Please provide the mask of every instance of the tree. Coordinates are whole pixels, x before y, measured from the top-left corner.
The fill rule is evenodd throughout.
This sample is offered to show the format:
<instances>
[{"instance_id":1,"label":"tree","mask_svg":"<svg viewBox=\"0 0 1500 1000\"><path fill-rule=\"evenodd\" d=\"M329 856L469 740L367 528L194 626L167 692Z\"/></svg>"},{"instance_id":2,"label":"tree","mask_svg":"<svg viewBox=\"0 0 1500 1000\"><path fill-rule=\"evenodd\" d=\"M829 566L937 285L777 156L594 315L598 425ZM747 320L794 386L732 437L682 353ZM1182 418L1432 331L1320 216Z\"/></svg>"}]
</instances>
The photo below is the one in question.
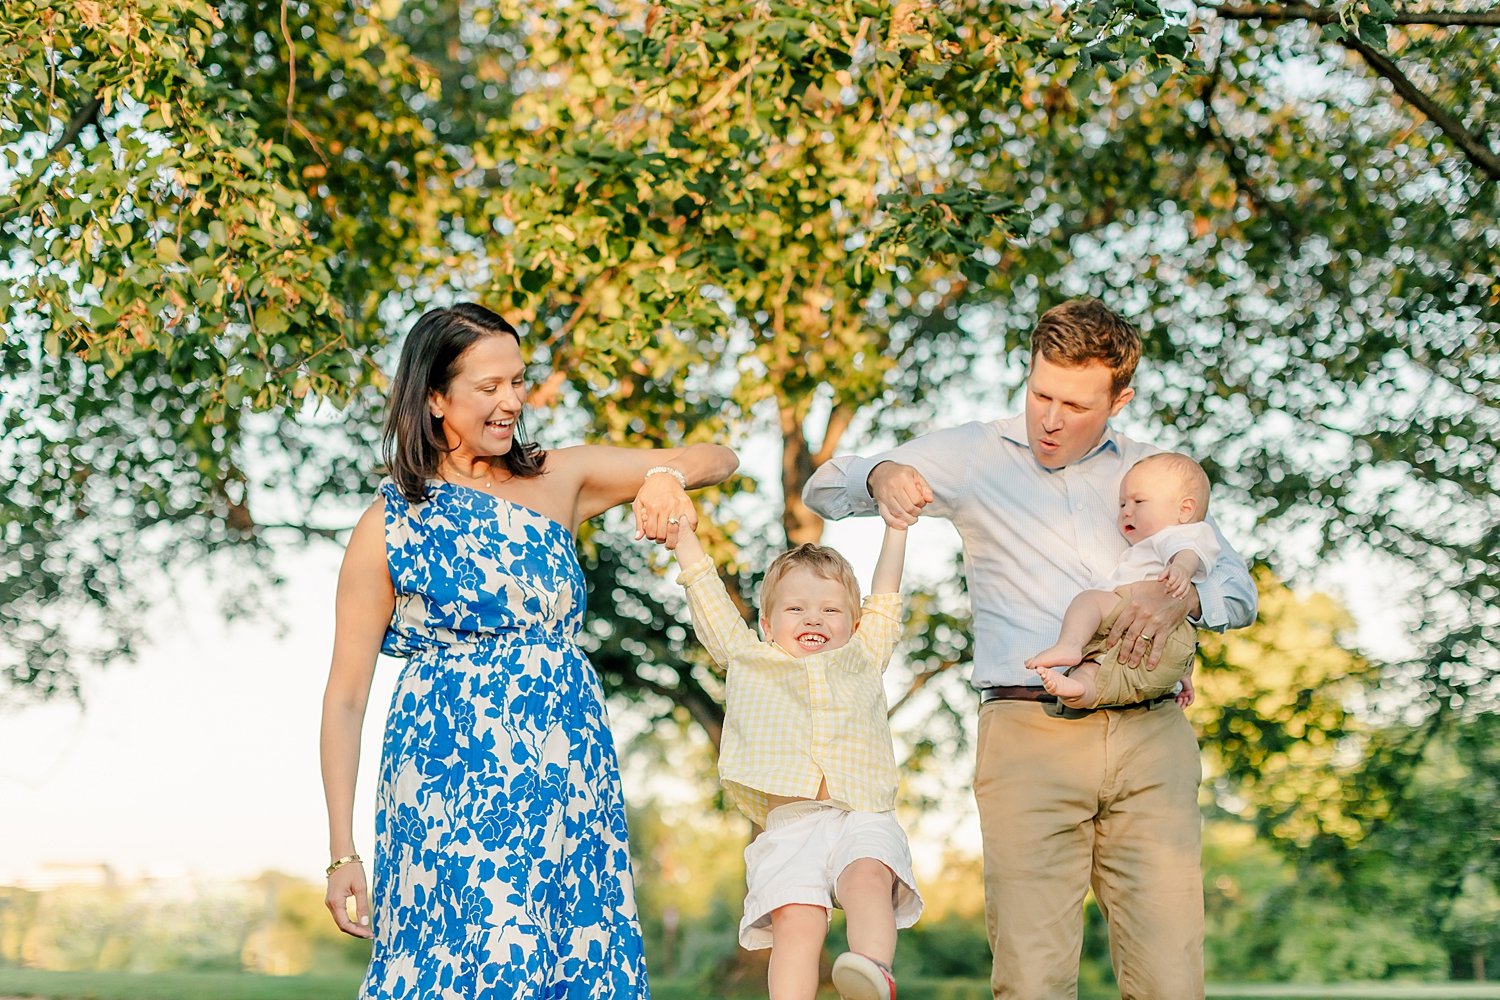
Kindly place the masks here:
<instances>
[{"instance_id":1,"label":"tree","mask_svg":"<svg viewBox=\"0 0 1500 1000\"><path fill-rule=\"evenodd\" d=\"M1100 293L1141 320L1150 363L1142 385L1167 433L1206 458L1223 496L1254 512L1278 563L1368 545L1425 580L1421 653L1388 674L1427 715L1410 745L1495 699L1495 185L1474 142L1494 93L1491 25L1340 6L1336 22L1309 8L1204 8L1192 25L1147 0L1072 6L790 3L526 7L426 1L383 6L145 0L133 6L22 0L0 14L0 58L17 85L0 97L7 160L3 323L6 566L0 572L0 622L16 640L1 667L30 690L67 689L81 620L105 657L129 644L140 571L228 547L263 546L280 531L338 534L318 502L367 491L386 333L426 305L469 294L509 307L549 371L537 401L564 400L607 439L678 441L767 425L780 443L780 523L746 522L768 547L817 535L818 523L796 500L807 473L847 437L908 427L937 388L960 383L974 359L1017 361L1023 332L1043 305L1077 292ZM714 679L684 660L647 588L638 609L606 619L614 601L595 600L602 658L615 689L670 699L713 735ZM950 617L917 659L916 688L965 656L962 622ZM1424 62L1440 81L1424 89L1469 138L1396 84L1394 100L1365 72L1387 59L1409 83ZM591 540L598 596L644 561ZM1446 73L1470 62L1481 70L1463 90ZM1287 61L1312 67L1289 86Z\"/></svg>"},{"instance_id":2,"label":"tree","mask_svg":"<svg viewBox=\"0 0 1500 1000\"><path fill-rule=\"evenodd\" d=\"M651 422L650 436L673 438L705 412L648 407L629 364L651 337L662 346L646 359L684 377L705 372L715 339L786 330L788 309L801 343L759 344L761 360L800 356L812 366L783 395L784 420L804 412L819 381L824 333L848 341L868 311L873 337L845 344L847 395L834 424L874 397L910 331L931 316L952 333L951 303L913 301L914 292L951 286L973 251L998 244L1004 206L975 186L935 185L912 161L883 163L883 150L912 149L939 137L893 131L939 120L926 98L954 91L996 101L1020 87L1017 69L1050 47L1086 66L1092 58L1170 60L1185 49L1182 26L1137 21L1152 3L1102 4L1077 22L1020 9L982 30L925 5L624 6L610 12L422 2L383 6L149 0L126 6L22 0L0 18L0 58L16 85L0 96L11 203L2 222L11 284L0 297L5 388L6 544L15 555L0 578L0 622L16 640L1 666L14 683L43 695L72 687L79 653L127 653L143 602L131 590L144 571L227 546L262 545L278 529L332 535L315 501L367 491L371 478L369 434L382 380L376 358L388 332L427 303L481 293L527 323L553 373L542 392L607 390L603 431L617 434L629 419ZM820 153L823 127L839 131L836 156ZM822 185L783 199L793 180ZM691 331L678 349L662 332ZM280 503L286 518L257 513Z\"/></svg>"},{"instance_id":3,"label":"tree","mask_svg":"<svg viewBox=\"0 0 1500 1000\"><path fill-rule=\"evenodd\" d=\"M1411 614L1415 654L1384 666L1385 702L1424 719L1404 741L1370 746L1391 764L1371 768L1397 785L1407 780L1427 738L1497 707L1496 602L1500 513L1495 476L1499 244L1493 224L1500 187L1461 140L1368 71L1365 50L1402 62L1470 133L1495 116L1493 19L1339 4L1336 18L1300 5L1272 6L1205 8L1198 23L1204 71L1151 83L1131 74L1080 99L1054 87L1025 121L1033 140L993 187L1014 203L1045 205L1026 234L1026 283L1037 301L1087 290L1131 305L1147 334L1150 362L1140 384L1166 431L1158 437L1206 458L1217 492L1256 512L1261 555L1294 581L1330 556L1360 551L1378 571L1413 589L1420 604Z\"/></svg>"}]
</instances>

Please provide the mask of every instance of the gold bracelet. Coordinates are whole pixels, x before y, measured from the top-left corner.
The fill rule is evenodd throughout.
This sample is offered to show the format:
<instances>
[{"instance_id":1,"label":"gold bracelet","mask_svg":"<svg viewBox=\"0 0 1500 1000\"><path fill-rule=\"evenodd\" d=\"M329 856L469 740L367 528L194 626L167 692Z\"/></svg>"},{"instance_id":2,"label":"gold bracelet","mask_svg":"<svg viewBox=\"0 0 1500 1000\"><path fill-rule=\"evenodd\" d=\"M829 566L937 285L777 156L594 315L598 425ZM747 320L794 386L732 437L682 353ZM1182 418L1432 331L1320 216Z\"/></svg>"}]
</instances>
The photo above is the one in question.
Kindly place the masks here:
<instances>
[{"instance_id":1,"label":"gold bracelet","mask_svg":"<svg viewBox=\"0 0 1500 1000\"><path fill-rule=\"evenodd\" d=\"M332 862L325 870L325 877L331 876L335 871L344 866L350 864L362 864L362 860L357 853L355 853L338 859Z\"/></svg>"}]
</instances>

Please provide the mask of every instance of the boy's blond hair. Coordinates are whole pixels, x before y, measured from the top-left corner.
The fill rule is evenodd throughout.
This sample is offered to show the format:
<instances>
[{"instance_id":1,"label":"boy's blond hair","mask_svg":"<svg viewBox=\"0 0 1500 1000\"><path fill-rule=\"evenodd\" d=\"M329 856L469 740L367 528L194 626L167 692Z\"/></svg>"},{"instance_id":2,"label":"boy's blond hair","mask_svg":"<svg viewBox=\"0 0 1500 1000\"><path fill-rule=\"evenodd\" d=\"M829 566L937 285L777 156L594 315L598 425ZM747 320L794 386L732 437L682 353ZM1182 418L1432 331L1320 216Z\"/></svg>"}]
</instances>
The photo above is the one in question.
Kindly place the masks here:
<instances>
[{"instance_id":1,"label":"boy's blond hair","mask_svg":"<svg viewBox=\"0 0 1500 1000\"><path fill-rule=\"evenodd\" d=\"M851 610L857 622L861 609L861 593L853 568L846 558L832 548L812 543L803 543L778 555L768 569L760 585L757 599L760 616L765 617L776 587L789 572L797 568L808 568L816 575L842 584L849 594Z\"/></svg>"},{"instance_id":2,"label":"boy's blond hair","mask_svg":"<svg viewBox=\"0 0 1500 1000\"><path fill-rule=\"evenodd\" d=\"M1196 522L1204 520L1208 511L1210 492L1210 480L1199 463L1188 455L1172 452L1162 452L1144 457L1132 467L1161 466L1152 470L1152 474L1175 477L1183 497L1190 497L1196 501L1195 510L1192 521Z\"/></svg>"}]
</instances>

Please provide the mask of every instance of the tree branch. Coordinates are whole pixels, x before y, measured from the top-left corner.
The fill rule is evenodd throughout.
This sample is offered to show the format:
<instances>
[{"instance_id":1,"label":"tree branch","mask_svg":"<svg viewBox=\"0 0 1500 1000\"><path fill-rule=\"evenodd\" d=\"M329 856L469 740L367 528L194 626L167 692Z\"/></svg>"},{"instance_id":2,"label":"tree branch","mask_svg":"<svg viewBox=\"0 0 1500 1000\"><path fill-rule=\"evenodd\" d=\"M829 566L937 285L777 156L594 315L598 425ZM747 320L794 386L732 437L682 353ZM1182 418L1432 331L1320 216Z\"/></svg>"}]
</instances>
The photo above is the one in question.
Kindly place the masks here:
<instances>
[{"instance_id":1,"label":"tree branch","mask_svg":"<svg viewBox=\"0 0 1500 1000\"><path fill-rule=\"evenodd\" d=\"M930 670L917 673L913 678L907 690L889 706L887 717L891 718L915 695L929 684L935 678L959 665L960 660L944 661Z\"/></svg>"},{"instance_id":2,"label":"tree branch","mask_svg":"<svg viewBox=\"0 0 1500 1000\"><path fill-rule=\"evenodd\" d=\"M1369 46L1354 36L1346 34L1341 43L1361 55L1372 70L1389 81L1397 92L1425 116L1458 146L1473 165L1488 175L1490 180L1500 180L1500 158L1484 139L1469 131L1432 97L1417 87L1390 58Z\"/></svg>"},{"instance_id":3,"label":"tree branch","mask_svg":"<svg viewBox=\"0 0 1500 1000\"><path fill-rule=\"evenodd\" d=\"M844 434L850 426L857 411L855 407L841 402L833 406L829 414L820 446L812 458L814 470L834 457L837 448Z\"/></svg>"},{"instance_id":4,"label":"tree branch","mask_svg":"<svg viewBox=\"0 0 1500 1000\"><path fill-rule=\"evenodd\" d=\"M102 98L94 97L76 112L59 137L48 150L46 156L49 157L76 140L84 128L91 124L96 124L98 115L102 107Z\"/></svg>"},{"instance_id":5,"label":"tree branch","mask_svg":"<svg viewBox=\"0 0 1500 1000\"><path fill-rule=\"evenodd\" d=\"M1231 20L1257 20L1278 21L1301 20L1320 24L1335 23L1340 19L1337 10L1331 7L1317 7L1305 4L1290 3L1286 4L1216 4L1211 7L1218 16ZM1406 25L1500 27L1500 10L1488 11L1430 11L1398 13L1389 19L1381 19L1383 23Z\"/></svg>"},{"instance_id":6,"label":"tree branch","mask_svg":"<svg viewBox=\"0 0 1500 1000\"><path fill-rule=\"evenodd\" d=\"M789 545L818 541L823 529L823 519L804 503L800 493L814 470L811 453L802 426L806 408L806 397L793 401L778 394L779 414L783 441L782 462L782 484L784 492L783 524Z\"/></svg>"},{"instance_id":7,"label":"tree branch","mask_svg":"<svg viewBox=\"0 0 1500 1000\"><path fill-rule=\"evenodd\" d=\"M331 528L295 523L282 523L260 523L255 526L260 532L285 530L297 532L304 540L319 538L337 542L344 540L351 528Z\"/></svg>"},{"instance_id":8,"label":"tree branch","mask_svg":"<svg viewBox=\"0 0 1500 1000\"><path fill-rule=\"evenodd\" d=\"M678 675L680 686L672 687L633 672L632 679L644 689L686 709L694 722L698 723L710 740L716 756L721 748L723 724L723 709L694 681L679 670Z\"/></svg>"},{"instance_id":9,"label":"tree branch","mask_svg":"<svg viewBox=\"0 0 1500 1000\"><path fill-rule=\"evenodd\" d=\"M1213 95L1223 77L1223 51L1221 46L1219 58L1215 61L1212 72L1205 82L1199 98L1203 106L1203 120L1197 130L1206 147L1216 148L1220 151L1236 187L1246 195L1254 207L1273 221L1278 233L1293 244L1297 228L1278 206L1267 199L1253 179L1249 166L1238 146L1221 125L1216 129L1217 116L1213 107Z\"/></svg>"}]
</instances>

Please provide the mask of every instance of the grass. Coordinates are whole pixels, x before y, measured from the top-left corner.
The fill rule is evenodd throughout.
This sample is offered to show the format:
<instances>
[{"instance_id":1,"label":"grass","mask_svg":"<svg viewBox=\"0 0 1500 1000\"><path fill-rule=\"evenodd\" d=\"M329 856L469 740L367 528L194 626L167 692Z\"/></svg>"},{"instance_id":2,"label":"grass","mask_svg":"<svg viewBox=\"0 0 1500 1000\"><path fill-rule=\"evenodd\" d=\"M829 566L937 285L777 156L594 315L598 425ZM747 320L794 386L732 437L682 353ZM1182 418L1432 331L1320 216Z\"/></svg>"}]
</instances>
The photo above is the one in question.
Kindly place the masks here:
<instances>
[{"instance_id":1,"label":"grass","mask_svg":"<svg viewBox=\"0 0 1500 1000\"><path fill-rule=\"evenodd\" d=\"M48 1000L352 1000L358 988L360 975L271 977L233 973L186 972L141 974L90 972L53 972L19 969L0 969L0 997L30 997Z\"/></svg>"},{"instance_id":2,"label":"grass","mask_svg":"<svg viewBox=\"0 0 1500 1000\"><path fill-rule=\"evenodd\" d=\"M1212 984L1208 991L1209 1000L1260 1000L1265 997L1280 1000L1500 1000L1500 983L1463 983L1429 984L1377 983L1373 984L1339 984L1314 986L1269 984Z\"/></svg>"},{"instance_id":3,"label":"grass","mask_svg":"<svg viewBox=\"0 0 1500 1000\"><path fill-rule=\"evenodd\" d=\"M147 974L61 972L0 968L0 998L23 997L45 1000L352 1000L358 987L359 975L274 977L231 973L186 972ZM1500 1000L1500 984L1379 984L1312 986L1261 984L1211 984L1208 989L1209 1000L1449 1000ZM987 982L980 980L906 980L901 983L901 1000L991 1000ZM659 979L653 983L653 1000L704 1000L703 984ZM1107 1000L1104 995L1082 1000Z\"/></svg>"}]
</instances>

